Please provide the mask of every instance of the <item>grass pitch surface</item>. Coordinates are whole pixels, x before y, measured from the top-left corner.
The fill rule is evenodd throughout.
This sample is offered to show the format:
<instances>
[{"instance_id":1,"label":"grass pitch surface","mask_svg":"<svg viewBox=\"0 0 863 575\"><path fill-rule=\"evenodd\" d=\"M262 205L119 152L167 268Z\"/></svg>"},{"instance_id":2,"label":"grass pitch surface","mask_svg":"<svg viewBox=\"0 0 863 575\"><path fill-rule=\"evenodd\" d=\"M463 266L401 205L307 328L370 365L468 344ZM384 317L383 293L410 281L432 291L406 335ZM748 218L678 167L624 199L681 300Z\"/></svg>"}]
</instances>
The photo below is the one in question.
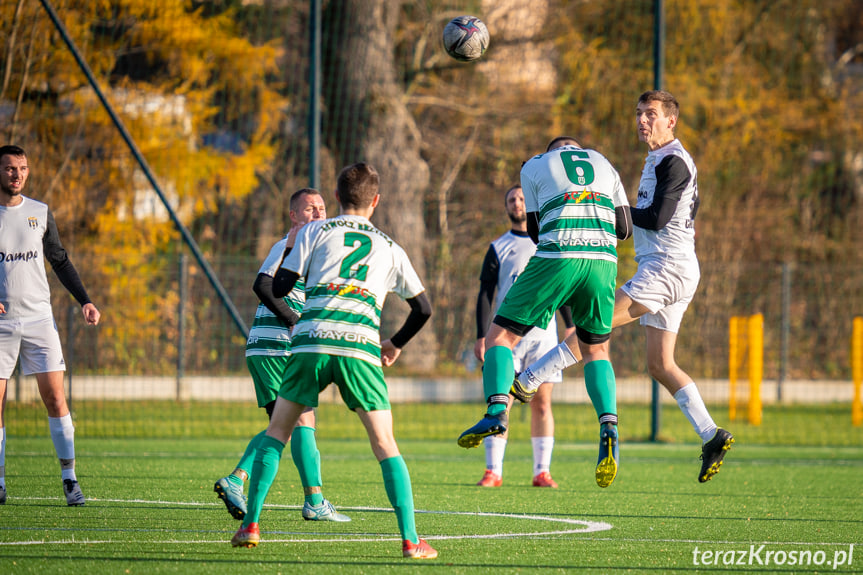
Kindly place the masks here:
<instances>
[{"instance_id":1,"label":"grass pitch surface","mask_svg":"<svg viewBox=\"0 0 863 575\"><path fill-rule=\"evenodd\" d=\"M214 481L232 471L246 443L236 439L80 439L77 445L78 477L88 501L86 507L66 507L57 464L48 435L44 438L8 438L6 472L9 499L0 509L0 573L209 573L528 573L863 572L863 449L856 447L780 447L736 443L717 477L705 484L697 483L699 445L621 443L621 471L611 488L598 489L593 478L596 444L557 440L551 471L560 489L533 488L530 441L514 438L507 448L503 488L476 488L484 468L483 448L463 450L452 440L399 440L412 477L419 533L441 552L436 561L403 560L396 523L383 487L380 470L365 440L320 439L325 496L354 520L349 523L320 523L301 520L302 488L287 452L261 518L262 542L256 549L231 548L229 541L238 526L212 491Z\"/></svg>"}]
</instances>

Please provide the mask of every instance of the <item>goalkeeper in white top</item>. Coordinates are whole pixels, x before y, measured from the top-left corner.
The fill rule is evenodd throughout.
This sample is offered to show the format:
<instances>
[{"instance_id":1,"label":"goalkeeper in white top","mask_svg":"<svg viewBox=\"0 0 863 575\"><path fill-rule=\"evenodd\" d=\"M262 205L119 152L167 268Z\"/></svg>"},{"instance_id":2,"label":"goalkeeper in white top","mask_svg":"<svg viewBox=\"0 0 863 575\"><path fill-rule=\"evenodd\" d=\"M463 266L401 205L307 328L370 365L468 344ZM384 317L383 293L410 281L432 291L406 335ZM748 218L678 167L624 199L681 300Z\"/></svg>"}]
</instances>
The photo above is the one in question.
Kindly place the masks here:
<instances>
[{"instance_id":1,"label":"goalkeeper in white top","mask_svg":"<svg viewBox=\"0 0 863 575\"><path fill-rule=\"evenodd\" d=\"M634 277L618 290L615 297L613 328L638 320L646 329L648 373L670 392L702 441L701 467L698 482L708 482L719 470L725 454L735 440L731 433L715 425L693 380L675 363L674 354L678 331L684 314L695 293L700 277L699 263L696 256L694 222L699 204L696 167L691 157L674 134L679 115L679 104L672 94L664 91L647 91L640 96L636 108L638 137L649 149L639 186L637 206L631 210L634 227L634 244L638 268ZM542 382L545 373L556 371L577 363L578 350L562 345L524 370L513 385L517 398L520 388L528 393Z\"/></svg>"},{"instance_id":2,"label":"goalkeeper in white top","mask_svg":"<svg viewBox=\"0 0 863 575\"><path fill-rule=\"evenodd\" d=\"M546 153L531 158L521 169L521 182L528 214L528 233L537 244L536 252L506 295L486 336L483 386L488 405L486 417L459 436L458 444L464 448L476 447L485 437L506 432L508 393L513 383L514 369L512 349L535 326L545 329L556 310L565 305L570 307L575 332L564 341L573 346L578 345L585 359L585 383L600 422L600 451L595 474L599 487L608 487L617 475L618 460L616 388L614 372L609 357L609 342L614 305L614 292L617 273L617 241L628 238L632 230L628 202L618 173L607 159L596 151L582 148L572 137L558 137L549 144Z\"/></svg>"},{"instance_id":3,"label":"goalkeeper in white top","mask_svg":"<svg viewBox=\"0 0 863 575\"><path fill-rule=\"evenodd\" d=\"M386 492L395 512L402 541L403 557L432 560L438 553L417 535L410 475L393 436L392 415L382 368L393 364L399 356L402 348L422 327L431 315L431 307L422 284L403 249L368 221L378 204L380 179L376 170L366 162L344 167L338 178L336 196L341 209L338 217L309 223L300 231L293 249L274 280L287 293L300 278L305 278L306 298L301 317L286 318L289 325L296 323L292 336L292 353L267 432L258 447L251 475L248 508L243 524L231 541L234 546L254 547L261 540L258 524L262 506L278 469L280 457L293 428L306 407L318 406L318 394L331 383L336 384L346 405L357 414L367 431L373 451L381 467ZM381 309L388 292L394 292L409 304L410 312L403 326L391 338L381 342L379 333ZM275 296L284 295L274 289Z\"/></svg>"}]
</instances>

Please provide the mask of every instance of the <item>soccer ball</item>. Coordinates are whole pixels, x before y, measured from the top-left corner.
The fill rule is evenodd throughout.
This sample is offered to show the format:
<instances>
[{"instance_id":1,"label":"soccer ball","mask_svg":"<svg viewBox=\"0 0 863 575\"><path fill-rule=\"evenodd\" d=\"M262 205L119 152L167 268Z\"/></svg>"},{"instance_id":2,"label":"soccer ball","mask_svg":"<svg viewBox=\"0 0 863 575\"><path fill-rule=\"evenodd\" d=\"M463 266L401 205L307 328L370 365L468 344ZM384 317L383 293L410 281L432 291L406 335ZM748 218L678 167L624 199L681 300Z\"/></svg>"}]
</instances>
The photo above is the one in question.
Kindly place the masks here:
<instances>
[{"instance_id":1,"label":"soccer ball","mask_svg":"<svg viewBox=\"0 0 863 575\"><path fill-rule=\"evenodd\" d=\"M490 38L486 25L477 17L465 15L455 18L446 25L443 32L443 42L446 52L455 59L461 61L472 61L480 58L488 47Z\"/></svg>"}]
</instances>

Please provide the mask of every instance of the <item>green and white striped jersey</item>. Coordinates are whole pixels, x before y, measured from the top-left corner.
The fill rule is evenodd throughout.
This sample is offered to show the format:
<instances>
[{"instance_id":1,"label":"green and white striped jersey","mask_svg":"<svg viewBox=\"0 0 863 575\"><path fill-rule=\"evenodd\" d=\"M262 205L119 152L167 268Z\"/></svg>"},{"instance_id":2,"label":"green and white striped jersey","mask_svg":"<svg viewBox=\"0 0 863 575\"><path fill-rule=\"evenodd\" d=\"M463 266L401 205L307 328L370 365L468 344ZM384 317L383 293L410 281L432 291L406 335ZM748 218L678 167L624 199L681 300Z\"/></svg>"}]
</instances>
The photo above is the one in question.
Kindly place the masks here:
<instances>
[{"instance_id":1,"label":"green and white striped jersey","mask_svg":"<svg viewBox=\"0 0 863 575\"><path fill-rule=\"evenodd\" d=\"M285 357L291 355L291 337L290 330L262 303L257 306L255 317L250 330L246 346L246 357L253 356L281 356ZM285 255L287 236L279 241L273 246L258 273L274 277L281 265ZM284 299L287 305L297 313L301 313L305 301L304 288L304 283L301 279Z\"/></svg>"},{"instance_id":2,"label":"green and white striped jersey","mask_svg":"<svg viewBox=\"0 0 863 575\"><path fill-rule=\"evenodd\" d=\"M292 353L318 353L357 358L380 366L380 316L387 293L392 292L404 299L414 298L425 290L403 249L364 217L352 215L342 215L327 220L310 222L299 233L291 252L281 266L297 273L306 280L306 300L300 320L293 329Z\"/></svg>"},{"instance_id":3,"label":"green and white striped jersey","mask_svg":"<svg viewBox=\"0 0 863 575\"><path fill-rule=\"evenodd\" d=\"M539 241L535 256L546 258L566 258L599 259L617 262L615 222L615 207L629 205L618 173L607 159L596 151L572 146L565 146L531 158L521 169L521 185L524 193L526 211L539 213Z\"/></svg>"}]
</instances>

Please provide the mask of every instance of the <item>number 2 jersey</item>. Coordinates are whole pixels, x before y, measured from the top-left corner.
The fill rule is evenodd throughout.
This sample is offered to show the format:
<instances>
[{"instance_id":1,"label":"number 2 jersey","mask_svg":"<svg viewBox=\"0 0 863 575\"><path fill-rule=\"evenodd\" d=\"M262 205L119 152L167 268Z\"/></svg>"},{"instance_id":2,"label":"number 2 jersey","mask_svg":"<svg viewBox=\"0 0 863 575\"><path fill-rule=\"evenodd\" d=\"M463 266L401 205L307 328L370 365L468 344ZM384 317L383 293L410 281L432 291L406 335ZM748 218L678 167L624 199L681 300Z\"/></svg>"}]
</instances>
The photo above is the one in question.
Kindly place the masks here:
<instances>
[{"instance_id":1,"label":"number 2 jersey","mask_svg":"<svg viewBox=\"0 0 863 575\"><path fill-rule=\"evenodd\" d=\"M699 204L696 168L694 162L679 140L675 140L647 154L640 182L636 207L631 210L634 227L634 244L636 259L658 255L672 255L679 258L695 259L695 236L694 221Z\"/></svg>"},{"instance_id":2,"label":"number 2 jersey","mask_svg":"<svg viewBox=\"0 0 863 575\"><path fill-rule=\"evenodd\" d=\"M299 233L291 253L285 258L282 267L305 278L305 303L300 320L294 328L292 340L292 353L318 353L357 358L380 366L380 316L387 293L393 292L403 299L410 299L426 291L403 249L363 217L354 215L341 215L335 218L307 223Z\"/></svg>"},{"instance_id":3,"label":"number 2 jersey","mask_svg":"<svg viewBox=\"0 0 863 575\"><path fill-rule=\"evenodd\" d=\"M564 146L531 158L521 169L521 185L524 193L526 211L539 213L539 241L536 252L536 257L598 259L617 262L615 220L615 207L629 205L618 173L607 159L597 151L572 146Z\"/></svg>"}]
</instances>

